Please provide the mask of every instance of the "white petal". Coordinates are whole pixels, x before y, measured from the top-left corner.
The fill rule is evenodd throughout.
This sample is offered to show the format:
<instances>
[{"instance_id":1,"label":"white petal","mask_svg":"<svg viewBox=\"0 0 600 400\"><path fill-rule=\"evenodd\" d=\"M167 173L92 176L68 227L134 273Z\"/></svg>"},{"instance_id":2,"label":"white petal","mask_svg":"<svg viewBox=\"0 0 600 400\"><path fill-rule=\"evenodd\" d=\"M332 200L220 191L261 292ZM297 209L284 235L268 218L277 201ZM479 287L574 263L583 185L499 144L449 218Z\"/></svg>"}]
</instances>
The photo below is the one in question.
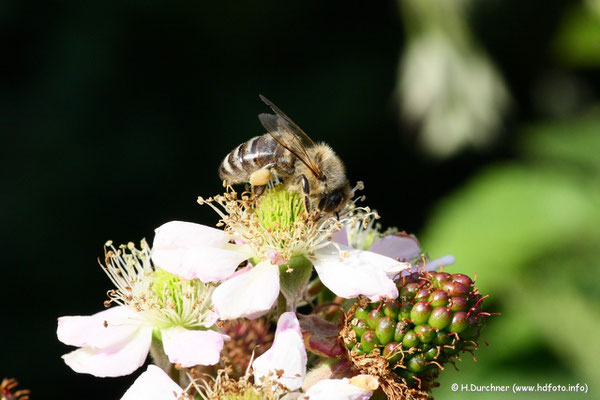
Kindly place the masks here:
<instances>
[{"instance_id":1,"label":"white petal","mask_svg":"<svg viewBox=\"0 0 600 400\"><path fill-rule=\"evenodd\" d=\"M260 382L264 376L268 376L272 379L276 379L280 383L284 385L290 390L296 390L302 386L306 372L307 355L300 329L300 325L294 313L290 312L286 312L281 315L278 322L273 344L271 348L253 362L253 366L255 381ZM278 378L278 371L283 371L282 377Z\"/></svg>"},{"instance_id":2,"label":"white petal","mask_svg":"<svg viewBox=\"0 0 600 400\"><path fill-rule=\"evenodd\" d=\"M57 336L60 341L66 344L81 347L105 348L116 345L128 340L139 328L141 323L137 314L126 306L117 306L90 316L70 316L60 317L58 321Z\"/></svg>"},{"instance_id":3,"label":"white petal","mask_svg":"<svg viewBox=\"0 0 600 400\"><path fill-rule=\"evenodd\" d=\"M349 245L348 240L348 233L345 227L342 227L342 229L336 232L332 235L332 241L344 246L348 246Z\"/></svg>"},{"instance_id":4,"label":"white petal","mask_svg":"<svg viewBox=\"0 0 600 400\"><path fill-rule=\"evenodd\" d=\"M152 327L140 327L136 333L130 337L127 341L115 346L98 349L87 347L82 348L62 356L66 364L76 372L81 373L87 373L99 377L113 377L127 375L131 373L141 366L145 361L150 348L152 337Z\"/></svg>"},{"instance_id":5,"label":"white petal","mask_svg":"<svg viewBox=\"0 0 600 400\"><path fill-rule=\"evenodd\" d=\"M303 394L304 393L296 392L290 392L292 393L288 393L280 400L295 400L300 399ZM305 398L303 397L302 397L303 400Z\"/></svg>"},{"instance_id":6,"label":"white petal","mask_svg":"<svg viewBox=\"0 0 600 400\"><path fill-rule=\"evenodd\" d=\"M139 376L120 400L176 400L183 391L162 369L154 365L149 365L146 371Z\"/></svg>"},{"instance_id":7,"label":"white petal","mask_svg":"<svg viewBox=\"0 0 600 400\"><path fill-rule=\"evenodd\" d=\"M394 235L389 235L377 241L369 247L369 251L395 259L400 260L411 260L420 255L420 249L417 239L411 236L403 234L392 234Z\"/></svg>"},{"instance_id":8,"label":"white petal","mask_svg":"<svg viewBox=\"0 0 600 400\"><path fill-rule=\"evenodd\" d=\"M190 248L203 245L207 246L220 247L229 241L230 237L222 230L199 224L180 221L172 221L162 225L155 229L155 236L153 244L153 248L176 248L181 247Z\"/></svg>"},{"instance_id":9,"label":"white petal","mask_svg":"<svg viewBox=\"0 0 600 400\"><path fill-rule=\"evenodd\" d=\"M372 392L354 385L346 378L342 379L327 379L318 382L309 389L304 395L303 399L312 400L367 400L372 396Z\"/></svg>"},{"instance_id":10,"label":"white petal","mask_svg":"<svg viewBox=\"0 0 600 400\"><path fill-rule=\"evenodd\" d=\"M279 280L279 267L270 263L269 261L263 261L254 267L236 275L219 285L213 293L212 300L215 310L219 315L221 319L233 319L241 317L251 318L256 318L264 314L269 311L277 299L280 287Z\"/></svg>"},{"instance_id":11,"label":"white petal","mask_svg":"<svg viewBox=\"0 0 600 400\"><path fill-rule=\"evenodd\" d=\"M206 283L225 279L230 276L241 262L249 258L249 254L241 248L237 249L232 245L224 245L232 249L203 246L198 246L194 248L187 249L183 248L175 249L154 249L152 252L152 259L155 265L171 273L189 280L194 279L198 279Z\"/></svg>"},{"instance_id":12,"label":"white petal","mask_svg":"<svg viewBox=\"0 0 600 400\"><path fill-rule=\"evenodd\" d=\"M393 259L367 251L351 249L343 249L344 257L340 258L340 254L334 246L327 246L317 251L313 259L314 266L323 284L331 290L338 296L345 298L353 298L363 294L372 301L378 301L385 297L395 299L398 295L397 287L391 278L411 265L407 263L401 263Z\"/></svg>"},{"instance_id":13,"label":"white petal","mask_svg":"<svg viewBox=\"0 0 600 400\"><path fill-rule=\"evenodd\" d=\"M172 327L174 328L162 329L162 334L163 348L171 363L178 364L186 368L198 365L213 365L219 362L220 358L220 353L223 347L225 339L229 339L229 337L220 333L210 330L206 331L196 330L189 330L182 327Z\"/></svg>"},{"instance_id":14,"label":"white petal","mask_svg":"<svg viewBox=\"0 0 600 400\"><path fill-rule=\"evenodd\" d=\"M203 282L210 282L224 279L231 275L241 262L249 258L248 247L229 244L230 236L221 230L198 224L177 221L173 221L163 225L155 230L155 236L152 253L152 261L159 267L163 269L186 279L199 279Z\"/></svg>"}]
</instances>

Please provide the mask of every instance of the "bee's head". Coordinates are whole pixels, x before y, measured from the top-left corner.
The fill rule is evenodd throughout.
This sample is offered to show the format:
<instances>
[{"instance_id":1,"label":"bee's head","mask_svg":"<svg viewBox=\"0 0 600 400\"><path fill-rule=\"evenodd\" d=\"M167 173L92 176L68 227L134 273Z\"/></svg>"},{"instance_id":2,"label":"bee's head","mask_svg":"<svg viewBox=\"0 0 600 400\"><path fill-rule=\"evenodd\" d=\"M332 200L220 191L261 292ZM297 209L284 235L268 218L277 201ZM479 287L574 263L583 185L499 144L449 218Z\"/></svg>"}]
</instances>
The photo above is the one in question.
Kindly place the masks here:
<instances>
[{"instance_id":1,"label":"bee's head","mask_svg":"<svg viewBox=\"0 0 600 400\"><path fill-rule=\"evenodd\" d=\"M327 213L333 213L338 211L345 206L351 197L351 191L349 186L350 185L346 184L331 192L323 194L325 195L321 199L318 204L318 208L320 212Z\"/></svg>"}]
</instances>

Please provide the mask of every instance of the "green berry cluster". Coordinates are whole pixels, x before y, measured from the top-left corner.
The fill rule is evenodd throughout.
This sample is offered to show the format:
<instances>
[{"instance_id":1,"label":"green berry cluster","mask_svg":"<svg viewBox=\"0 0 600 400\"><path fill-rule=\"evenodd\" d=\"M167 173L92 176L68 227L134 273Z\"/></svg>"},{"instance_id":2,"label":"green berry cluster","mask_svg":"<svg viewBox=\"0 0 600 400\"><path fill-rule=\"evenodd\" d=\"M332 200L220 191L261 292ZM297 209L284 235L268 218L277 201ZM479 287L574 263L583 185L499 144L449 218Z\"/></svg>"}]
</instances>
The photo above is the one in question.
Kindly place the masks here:
<instances>
[{"instance_id":1,"label":"green berry cluster","mask_svg":"<svg viewBox=\"0 0 600 400\"><path fill-rule=\"evenodd\" d=\"M353 356L377 354L387 359L394 372L409 382L432 381L445 363L451 361L460 351L471 351L477 348L477 340L489 314L481 311L482 297L468 275L426 271L408 275L399 279L397 283L400 295L397 299L374 303L362 303L362 308L358 303L353 309L355 314L348 319L355 334L355 338L344 338Z\"/></svg>"}]
</instances>

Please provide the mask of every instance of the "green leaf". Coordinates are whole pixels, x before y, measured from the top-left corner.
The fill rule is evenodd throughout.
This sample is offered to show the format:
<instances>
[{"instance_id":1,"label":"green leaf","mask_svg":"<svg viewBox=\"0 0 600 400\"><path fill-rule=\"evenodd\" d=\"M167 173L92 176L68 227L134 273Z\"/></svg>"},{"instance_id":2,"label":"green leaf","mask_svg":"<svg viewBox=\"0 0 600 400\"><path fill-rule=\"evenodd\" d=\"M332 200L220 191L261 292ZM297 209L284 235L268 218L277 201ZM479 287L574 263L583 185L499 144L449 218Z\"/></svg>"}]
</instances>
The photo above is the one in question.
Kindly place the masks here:
<instances>
[{"instance_id":1,"label":"green leaf","mask_svg":"<svg viewBox=\"0 0 600 400\"><path fill-rule=\"evenodd\" d=\"M573 180L570 175L559 171L528 168L514 163L488 169L473 179L470 183L439 203L431 217L429 224L420 236L422 245L431 254L453 254L457 260L456 265L449 267L452 271L478 275L477 283L483 293L493 292L506 288L510 283L510 274L526 266L526 262L546 249L587 234L591 230L598 230L598 208L594 197L582 190L578 182Z\"/></svg>"}]
</instances>

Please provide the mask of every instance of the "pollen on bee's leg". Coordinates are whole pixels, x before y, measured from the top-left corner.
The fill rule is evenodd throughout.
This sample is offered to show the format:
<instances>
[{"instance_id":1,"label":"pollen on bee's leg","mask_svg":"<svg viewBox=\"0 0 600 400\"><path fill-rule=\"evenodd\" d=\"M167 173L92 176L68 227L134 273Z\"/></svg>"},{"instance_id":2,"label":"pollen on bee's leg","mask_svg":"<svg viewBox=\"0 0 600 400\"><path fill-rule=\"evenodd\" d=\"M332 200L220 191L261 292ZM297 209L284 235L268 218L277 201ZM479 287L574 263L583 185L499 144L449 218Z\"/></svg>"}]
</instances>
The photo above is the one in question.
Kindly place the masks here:
<instances>
[{"instance_id":1,"label":"pollen on bee's leg","mask_svg":"<svg viewBox=\"0 0 600 400\"><path fill-rule=\"evenodd\" d=\"M249 183L254 186L264 186L268 184L271 178L271 172L270 170L266 168L262 168L252 173L249 180Z\"/></svg>"}]
</instances>

